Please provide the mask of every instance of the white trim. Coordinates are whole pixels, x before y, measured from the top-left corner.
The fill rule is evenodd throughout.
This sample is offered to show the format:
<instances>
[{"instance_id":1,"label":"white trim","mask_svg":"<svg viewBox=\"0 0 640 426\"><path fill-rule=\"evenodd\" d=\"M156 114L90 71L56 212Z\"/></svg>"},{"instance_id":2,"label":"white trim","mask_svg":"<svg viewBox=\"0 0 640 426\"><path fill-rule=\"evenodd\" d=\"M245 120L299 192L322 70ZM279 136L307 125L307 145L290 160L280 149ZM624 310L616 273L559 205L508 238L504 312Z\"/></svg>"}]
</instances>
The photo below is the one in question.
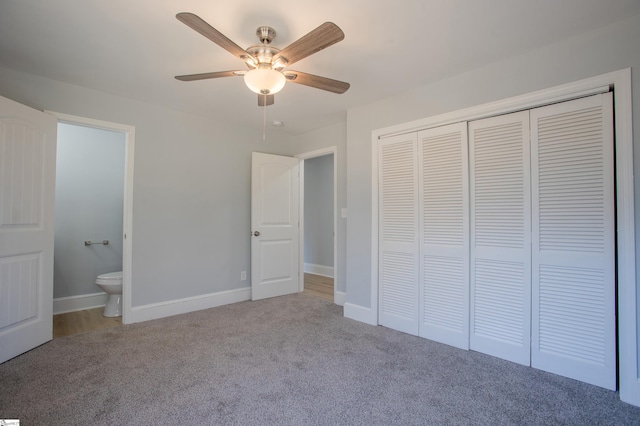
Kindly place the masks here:
<instances>
[{"instance_id":1,"label":"white trim","mask_svg":"<svg viewBox=\"0 0 640 426\"><path fill-rule=\"evenodd\" d=\"M299 292L303 292L304 288L304 218L304 188L305 164L303 159L299 159L299 178L298 187L299 193L298 197L299 207L299 215L298 219L299 223L298 236L298 257L299 269L298 267L299 275Z\"/></svg>"},{"instance_id":2,"label":"white trim","mask_svg":"<svg viewBox=\"0 0 640 426\"><path fill-rule=\"evenodd\" d=\"M632 109L631 68L621 70L534 92L398 125L372 131L372 183L371 274L372 278L371 289L371 310L372 322L362 321L377 324L378 288L378 214L377 151L376 147L378 139L400 133L405 133L462 121L467 121L569 100L606 91L612 86L614 90L616 170L617 225L618 315L618 347L620 380L619 387L621 400L640 407L640 384L638 366L638 342L637 325L634 203ZM345 317L347 310L347 304L345 304Z\"/></svg>"},{"instance_id":3,"label":"white trim","mask_svg":"<svg viewBox=\"0 0 640 426\"><path fill-rule=\"evenodd\" d=\"M335 290L334 303L340 306L344 306L344 305L346 301L346 292L336 291Z\"/></svg>"},{"instance_id":4,"label":"white trim","mask_svg":"<svg viewBox=\"0 0 640 426\"><path fill-rule=\"evenodd\" d=\"M207 294L186 298L134 307L132 309L131 323L141 322L156 319L167 317L220 306L250 300L251 298L251 287L245 287L243 288L225 291Z\"/></svg>"},{"instance_id":5,"label":"white trim","mask_svg":"<svg viewBox=\"0 0 640 426\"><path fill-rule=\"evenodd\" d=\"M377 309L373 309L359 305L356 305L352 303L347 302L343 304L344 317L368 324L373 325L377 325Z\"/></svg>"},{"instance_id":6,"label":"white trim","mask_svg":"<svg viewBox=\"0 0 640 426\"><path fill-rule=\"evenodd\" d=\"M90 309L101 307L105 306L108 295L102 291L97 293L64 297L53 299L53 315Z\"/></svg>"},{"instance_id":7,"label":"white trim","mask_svg":"<svg viewBox=\"0 0 640 426\"><path fill-rule=\"evenodd\" d=\"M618 348L620 379L619 387L621 400L640 407L640 375L638 369L638 346L636 277L634 200L632 110L631 68L617 72L611 76L614 92L616 166L617 248L618 284Z\"/></svg>"},{"instance_id":8,"label":"white trim","mask_svg":"<svg viewBox=\"0 0 640 426\"><path fill-rule=\"evenodd\" d=\"M296 158L303 159L309 159L323 156L337 153L337 146L332 146L323 148L308 152L295 155Z\"/></svg>"},{"instance_id":9,"label":"white trim","mask_svg":"<svg viewBox=\"0 0 640 426\"><path fill-rule=\"evenodd\" d=\"M337 177L338 161L337 145L328 147L296 155L295 157L301 159L300 176L300 202L301 206L300 217L300 224L301 223L299 248L300 254L301 271L304 270L304 201L304 160L327 155L333 155L333 231L334 235L333 244L333 250L334 264L332 277L334 277L334 303L342 305L338 301L338 285L337 281L338 275L338 257L337 250L338 246L337 213L338 207L337 203L338 183ZM303 290L304 282L304 278L302 275L300 292ZM342 303L344 305L344 298Z\"/></svg>"},{"instance_id":10,"label":"white trim","mask_svg":"<svg viewBox=\"0 0 640 426\"><path fill-rule=\"evenodd\" d=\"M371 224L371 285L370 304L373 316L371 324L378 325L379 321L378 313L379 309L379 237L379 184L378 180L379 176L378 157L378 142L379 138L377 136L372 139L372 173ZM345 317L346 315L346 307L345 309Z\"/></svg>"},{"instance_id":11,"label":"white trim","mask_svg":"<svg viewBox=\"0 0 640 426\"><path fill-rule=\"evenodd\" d=\"M462 121L471 121L533 108L584 97L609 91L609 83L586 88L581 83L587 80L581 81L538 91L523 95L446 113L374 131L380 138L384 138L450 124Z\"/></svg>"},{"instance_id":12,"label":"white trim","mask_svg":"<svg viewBox=\"0 0 640 426\"><path fill-rule=\"evenodd\" d=\"M124 191L123 224L123 295L122 299L123 307L123 311L122 320L123 324L131 323L130 319L132 314L132 247L133 237L132 232L133 188L135 140L135 127L133 126L99 120L50 111L45 111L56 116L59 122L124 133L125 137L125 162Z\"/></svg>"},{"instance_id":13,"label":"white trim","mask_svg":"<svg viewBox=\"0 0 640 426\"><path fill-rule=\"evenodd\" d=\"M304 263L304 272L307 273L324 276L334 278L334 268L330 266L321 265L306 263Z\"/></svg>"}]
</instances>

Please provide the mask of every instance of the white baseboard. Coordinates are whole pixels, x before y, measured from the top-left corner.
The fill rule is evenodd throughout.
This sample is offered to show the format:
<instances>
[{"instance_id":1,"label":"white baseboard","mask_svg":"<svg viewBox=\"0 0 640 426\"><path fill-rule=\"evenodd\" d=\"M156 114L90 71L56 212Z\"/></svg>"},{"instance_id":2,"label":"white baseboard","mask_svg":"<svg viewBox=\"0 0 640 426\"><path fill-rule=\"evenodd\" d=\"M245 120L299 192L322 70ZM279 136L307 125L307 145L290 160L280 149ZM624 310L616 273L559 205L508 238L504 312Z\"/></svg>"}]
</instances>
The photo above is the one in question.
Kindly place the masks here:
<instances>
[{"instance_id":1,"label":"white baseboard","mask_svg":"<svg viewBox=\"0 0 640 426\"><path fill-rule=\"evenodd\" d=\"M347 293L343 292L336 291L334 295L334 303L341 306L344 306L346 299L346 294Z\"/></svg>"},{"instance_id":2,"label":"white baseboard","mask_svg":"<svg viewBox=\"0 0 640 426\"><path fill-rule=\"evenodd\" d=\"M131 323L141 322L176 315L238 302L250 300L251 296L251 287L246 287L239 289L207 294L188 298L187 298L134 307L132 308Z\"/></svg>"},{"instance_id":3,"label":"white baseboard","mask_svg":"<svg viewBox=\"0 0 640 426\"><path fill-rule=\"evenodd\" d=\"M372 325L377 325L377 319L374 314L371 308L361 306L346 302L344 305L344 317Z\"/></svg>"},{"instance_id":4,"label":"white baseboard","mask_svg":"<svg viewBox=\"0 0 640 426\"><path fill-rule=\"evenodd\" d=\"M325 276L334 278L334 268L330 266L318 265L314 264L304 263L304 272L307 273Z\"/></svg>"},{"instance_id":5,"label":"white baseboard","mask_svg":"<svg viewBox=\"0 0 640 426\"><path fill-rule=\"evenodd\" d=\"M72 296L53 299L53 315L101 307L105 306L108 295L102 291L98 293Z\"/></svg>"}]
</instances>

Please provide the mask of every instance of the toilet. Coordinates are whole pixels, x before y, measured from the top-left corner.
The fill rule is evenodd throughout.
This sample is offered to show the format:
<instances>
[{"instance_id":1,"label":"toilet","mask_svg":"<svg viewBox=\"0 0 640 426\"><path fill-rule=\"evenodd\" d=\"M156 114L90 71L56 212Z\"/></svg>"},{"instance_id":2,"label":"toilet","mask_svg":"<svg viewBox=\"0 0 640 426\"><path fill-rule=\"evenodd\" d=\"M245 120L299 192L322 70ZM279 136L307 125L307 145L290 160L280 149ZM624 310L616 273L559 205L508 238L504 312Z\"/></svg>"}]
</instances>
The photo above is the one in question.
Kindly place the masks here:
<instances>
[{"instance_id":1,"label":"toilet","mask_svg":"<svg viewBox=\"0 0 640 426\"><path fill-rule=\"evenodd\" d=\"M108 296L107 302L103 314L104 317L117 317L122 315L122 290L123 272L121 271L98 275L95 282Z\"/></svg>"}]
</instances>

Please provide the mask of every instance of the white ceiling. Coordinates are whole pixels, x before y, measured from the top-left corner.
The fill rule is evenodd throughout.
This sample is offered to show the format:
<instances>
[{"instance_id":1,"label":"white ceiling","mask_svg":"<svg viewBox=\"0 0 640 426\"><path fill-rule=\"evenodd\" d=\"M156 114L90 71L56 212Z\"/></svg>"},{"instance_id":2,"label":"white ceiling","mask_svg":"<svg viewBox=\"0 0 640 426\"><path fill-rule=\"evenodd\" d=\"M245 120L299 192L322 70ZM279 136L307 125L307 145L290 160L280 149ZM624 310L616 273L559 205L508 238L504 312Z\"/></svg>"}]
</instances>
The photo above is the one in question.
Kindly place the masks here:
<instances>
[{"instance_id":1,"label":"white ceiling","mask_svg":"<svg viewBox=\"0 0 640 426\"><path fill-rule=\"evenodd\" d=\"M344 119L347 110L459 73L602 27L640 12L640 0L248 0L0 0L0 66L125 97L258 128L262 128L263 110L257 106L257 95L249 91L239 77L187 82L175 81L174 75L227 70L244 69L240 60L175 19L176 12L194 12L243 48L256 44L255 29L261 25L269 25L278 32L272 45L283 48L327 20L336 23L345 33L345 40L294 64L293 69L349 82L352 86L343 96L290 83L277 95L275 105L267 108L268 120L283 120L287 131L294 134L323 126Z\"/></svg>"}]
</instances>

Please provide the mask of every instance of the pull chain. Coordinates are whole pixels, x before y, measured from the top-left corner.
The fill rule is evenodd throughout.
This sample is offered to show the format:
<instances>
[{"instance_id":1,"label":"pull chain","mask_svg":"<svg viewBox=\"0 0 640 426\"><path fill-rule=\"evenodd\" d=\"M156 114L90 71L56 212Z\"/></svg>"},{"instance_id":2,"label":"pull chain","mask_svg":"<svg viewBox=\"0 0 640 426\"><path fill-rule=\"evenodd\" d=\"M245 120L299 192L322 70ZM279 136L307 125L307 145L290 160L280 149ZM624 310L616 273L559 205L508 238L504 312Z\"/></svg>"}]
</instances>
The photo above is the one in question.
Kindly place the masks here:
<instances>
[{"instance_id":1,"label":"pull chain","mask_svg":"<svg viewBox=\"0 0 640 426\"><path fill-rule=\"evenodd\" d=\"M267 95L264 95L263 118L263 141L267 140L266 139L266 119L267 113Z\"/></svg>"}]
</instances>

